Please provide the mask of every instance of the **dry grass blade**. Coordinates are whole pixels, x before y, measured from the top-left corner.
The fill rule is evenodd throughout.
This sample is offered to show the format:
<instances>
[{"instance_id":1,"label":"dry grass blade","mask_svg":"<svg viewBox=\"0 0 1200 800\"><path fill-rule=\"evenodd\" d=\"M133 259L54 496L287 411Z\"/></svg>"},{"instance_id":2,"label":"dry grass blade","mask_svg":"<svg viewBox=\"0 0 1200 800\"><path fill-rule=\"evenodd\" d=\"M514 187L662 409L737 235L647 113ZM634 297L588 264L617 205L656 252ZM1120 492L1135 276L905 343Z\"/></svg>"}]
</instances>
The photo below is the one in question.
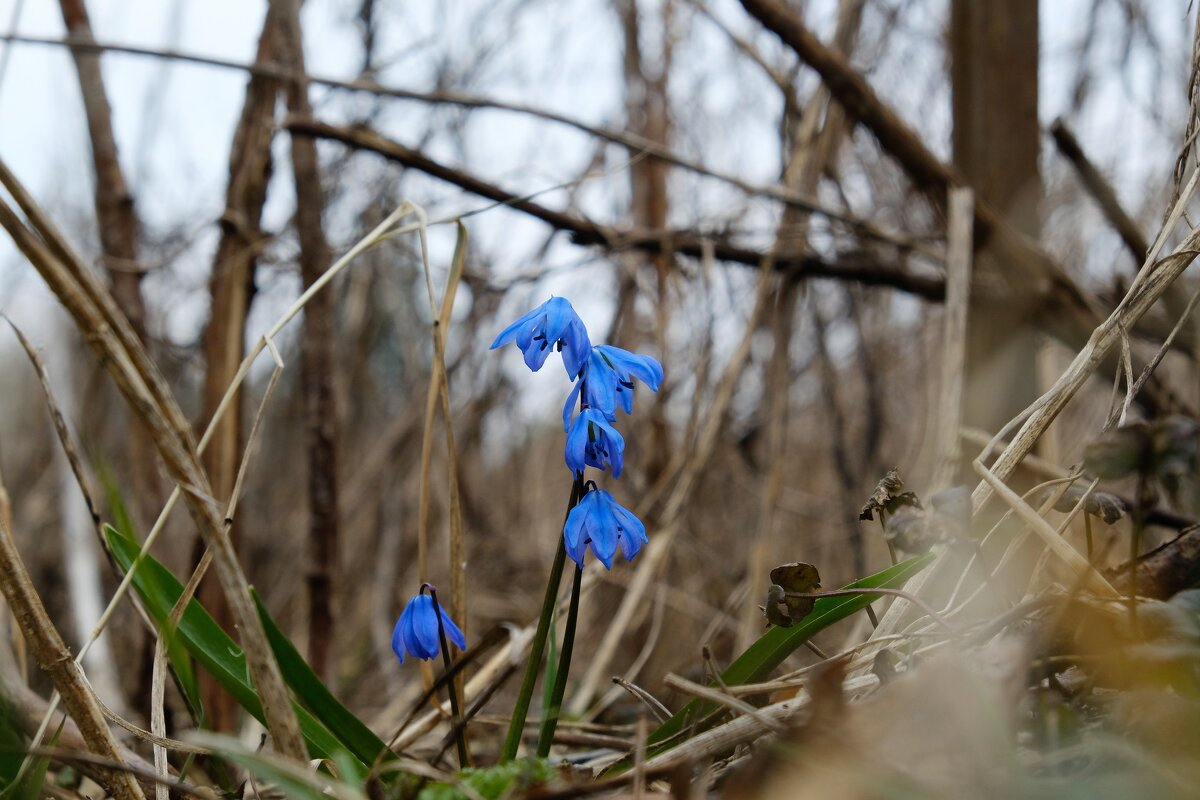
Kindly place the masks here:
<instances>
[{"instance_id":1,"label":"dry grass blade","mask_svg":"<svg viewBox=\"0 0 1200 800\"><path fill-rule=\"evenodd\" d=\"M664 679L665 684L693 696L708 700L740 713L754 717L767 729L778 732L784 730L786 726L773 719L760 714L759 710L749 703L727 693L723 690L698 684L675 674L668 674Z\"/></svg>"},{"instance_id":2,"label":"dry grass blade","mask_svg":"<svg viewBox=\"0 0 1200 800\"><path fill-rule=\"evenodd\" d=\"M650 759L646 765L648 770L657 771L666 770L682 764L700 762L727 753L737 746L754 740L768 730L765 726L766 719L777 724L792 725L797 718L811 704L811 698L807 693L794 698L769 705L759 709L756 716L745 715L703 732L659 755ZM843 686L844 694L849 695L878 686L878 678L872 674L860 677L848 679Z\"/></svg>"},{"instance_id":3,"label":"dry grass blade","mask_svg":"<svg viewBox=\"0 0 1200 800\"><path fill-rule=\"evenodd\" d=\"M100 518L80 459L64 417L54 398L50 383L50 377L44 362L37 350L11 319L4 317L5 321L9 324L36 371L59 441L85 502L99 540L103 548L104 539L100 531Z\"/></svg>"},{"instance_id":4,"label":"dry grass blade","mask_svg":"<svg viewBox=\"0 0 1200 800\"><path fill-rule=\"evenodd\" d=\"M953 188L949 193L948 251L947 256L947 287L942 347L940 397L936 405L938 417L932 428L937 434L937 464L932 487L937 488L951 484L959 467L961 451L958 433L961 420L967 346L967 330L973 254L973 191L965 188Z\"/></svg>"},{"instance_id":5,"label":"dry grass blade","mask_svg":"<svg viewBox=\"0 0 1200 800\"><path fill-rule=\"evenodd\" d=\"M1152 250L1151 255L1119 306L1108 319L1094 331L1088 342L1050 391L1040 399L1010 444L991 467L991 472L1001 481L1007 480L1020 462L1069 401L1079 390L1121 338L1123 331L1128 330L1149 310L1195 258L1200 247L1200 230L1193 230L1171 254L1156 261L1152 259L1165 241L1165 232ZM989 497L993 488L986 482L982 482L973 490L973 506L978 509ZM1181 216L1185 202L1195 190L1200 171L1196 171L1176 209Z\"/></svg>"},{"instance_id":6,"label":"dry grass blade","mask_svg":"<svg viewBox=\"0 0 1200 800\"><path fill-rule=\"evenodd\" d=\"M0 520L0 587L37 662L48 674L72 717L80 727L86 743L96 755L111 761L113 765L102 770L103 786L118 800L140 800L144 797L140 785L124 766L117 744L106 724L99 703L87 683L80 666L73 659L47 613L18 552L7 522Z\"/></svg>"},{"instance_id":7,"label":"dry grass blade","mask_svg":"<svg viewBox=\"0 0 1200 800\"><path fill-rule=\"evenodd\" d=\"M1050 550L1068 566L1076 576L1087 576L1085 586L1103 596L1114 598L1121 597L1107 580L1079 553L1041 516L991 471L976 460L973 464L974 469L983 479L1044 542Z\"/></svg>"}]
</instances>

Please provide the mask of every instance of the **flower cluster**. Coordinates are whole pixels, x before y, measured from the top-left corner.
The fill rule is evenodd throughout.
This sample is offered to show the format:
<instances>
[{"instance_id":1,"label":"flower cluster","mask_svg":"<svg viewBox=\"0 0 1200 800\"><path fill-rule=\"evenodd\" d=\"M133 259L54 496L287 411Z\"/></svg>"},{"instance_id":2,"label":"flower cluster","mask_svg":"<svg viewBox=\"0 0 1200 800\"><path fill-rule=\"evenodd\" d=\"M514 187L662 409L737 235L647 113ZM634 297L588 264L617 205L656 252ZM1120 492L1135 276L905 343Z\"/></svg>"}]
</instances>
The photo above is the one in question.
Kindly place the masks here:
<instances>
[{"instance_id":1,"label":"flower cluster","mask_svg":"<svg viewBox=\"0 0 1200 800\"><path fill-rule=\"evenodd\" d=\"M494 349L514 341L523 353L526 365L535 372L541 368L552 348L562 353L564 367L574 383L561 412L566 434L565 461L573 476L581 482L586 468L609 470L616 479L623 469L625 441L614 425L618 408L631 415L633 408L635 379L657 392L664 372L657 360L608 345L592 345L584 325L567 299L554 297L506 327L490 346ZM645 527L632 512L618 504L610 493L600 489L590 480L584 486L586 493L568 515L563 531L566 553L582 567L588 546L609 570L617 548L630 561L647 541Z\"/></svg>"}]
</instances>

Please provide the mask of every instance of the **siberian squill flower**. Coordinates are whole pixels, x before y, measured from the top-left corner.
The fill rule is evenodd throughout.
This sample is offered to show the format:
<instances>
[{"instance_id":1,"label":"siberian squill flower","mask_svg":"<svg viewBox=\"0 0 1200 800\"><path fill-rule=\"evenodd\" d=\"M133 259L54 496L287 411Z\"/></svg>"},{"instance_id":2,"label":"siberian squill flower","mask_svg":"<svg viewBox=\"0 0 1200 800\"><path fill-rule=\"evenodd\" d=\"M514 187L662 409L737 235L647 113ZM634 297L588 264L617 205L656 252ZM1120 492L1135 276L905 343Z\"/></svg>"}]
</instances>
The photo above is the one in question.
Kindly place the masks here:
<instances>
[{"instance_id":1,"label":"siberian squill flower","mask_svg":"<svg viewBox=\"0 0 1200 800\"><path fill-rule=\"evenodd\" d=\"M566 553L582 568L588 545L607 569L611 569L613 557L618 546L627 562L632 560L643 545L648 541L643 523L631 512L617 503L609 492L592 488L570 512L564 526L564 540Z\"/></svg>"},{"instance_id":2,"label":"siberian squill flower","mask_svg":"<svg viewBox=\"0 0 1200 800\"><path fill-rule=\"evenodd\" d=\"M568 396L563 410L564 428L567 428L581 390L585 406L601 410L609 421L615 421L615 411L619 405L628 415L633 411L634 388L633 378L642 381L653 391L657 392L663 377L663 369L660 363L650 356L635 354L618 347L606 345L595 345L591 350L579 379Z\"/></svg>"},{"instance_id":3,"label":"siberian squill flower","mask_svg":"<svg viewBox=\"0 0 1200 800\"><path fill-rule=\"evenodd\" d=\"M613 477L619 477L623 467L624 438L607 420L600 409L585 408L575 419L567 433L565 451L565 462L574 473L582 473L587 465L602 470L611 466Z\"/></svg>"},{"instance_id":4,"label":"siberian squill flower","mask_svg":"<svg viewBox=\"0 0 1200 800\"><path fill-rule=\"evenodd\" d=\"M489 349L494 349L514 341L523 353L525 362L532 371L539 371L553 347L562 353L564 366L570 378L574 379L579 373L591 350L591 344L585 327L568 300L561 297L552 298L513 322L499 334Z\"/></svg>"},{"instance_id":5,"label":"siberian squill flower","mask_svg":"<svg viewBox=\"0 0 1200 800\"><path fill-rule=\"evenodd\" d=\"M392 637L392 649L403 664L406 655L425 660L433 659L439 654L440 648L438 625L438 611L447 639L461 649L466 650L465 636L450 617L438 606L436 612L433 598L421 592L409 601L397 621Z\"/></svg>"}]
</instances>

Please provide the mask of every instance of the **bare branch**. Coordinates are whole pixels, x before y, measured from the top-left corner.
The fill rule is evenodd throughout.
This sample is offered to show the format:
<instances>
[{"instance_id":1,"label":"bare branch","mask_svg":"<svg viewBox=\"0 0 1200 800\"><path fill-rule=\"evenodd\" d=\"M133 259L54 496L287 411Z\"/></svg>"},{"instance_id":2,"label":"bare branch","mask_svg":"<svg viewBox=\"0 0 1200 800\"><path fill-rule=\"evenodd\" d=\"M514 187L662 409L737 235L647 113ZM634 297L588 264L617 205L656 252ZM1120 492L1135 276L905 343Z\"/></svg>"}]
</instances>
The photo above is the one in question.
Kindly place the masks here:
<instances>
[{"instance_id":1,"label":"bare branch","mask_svg":"<svg viewBox=\"0 0 1200 800\"><path fill-rule=\"evenodd\" d=\"M327 674L333 619L331 589L332 577L337 558L339 533L337 477L337 414L334 405L334 292L317 293L306 307L301 336L301 383L307 431L310 559L308 576L309 594L309 658L319 675ZM297 205L295 225L300 244L300 263L303 286L308 289L322 276L332 259L321 220L324 204L316 142L311 136L291 136L291 154ZM312 114L304 62L298 0L273 0L270 6L280 25L282 51L297 79L285 83L289 112L306 117Z\"/></svg>"},{"instance_id":2,"label":"bare branch","mask_svg":"<svg viewBox=\"0 0 1200 800\"><path fill-rule=\"evenodd\" d=\"M621 232L572 214L552 210L459 170L440 164L421 153L366 129L338 127L314 121L290 117L284 122L287 130L339 141L350 146L370 151L458 186L472 193L495 201L539 219L555 228L571 233L573 242L583 245L596 245L611 251L634 249L653 254L668 251L699 259L703 256L705 236L689 231L655 231ZM940 278L922 276L873 263L868 256L849 256L845 262L831 263L810 254L799 255L781 253L773 257L775 268L796 279L830 278L891 287L931 300L941 300L945 284ZM767 254L715 240L712 255L719 260L757 267Z\"/></svg>"}]
</instances>

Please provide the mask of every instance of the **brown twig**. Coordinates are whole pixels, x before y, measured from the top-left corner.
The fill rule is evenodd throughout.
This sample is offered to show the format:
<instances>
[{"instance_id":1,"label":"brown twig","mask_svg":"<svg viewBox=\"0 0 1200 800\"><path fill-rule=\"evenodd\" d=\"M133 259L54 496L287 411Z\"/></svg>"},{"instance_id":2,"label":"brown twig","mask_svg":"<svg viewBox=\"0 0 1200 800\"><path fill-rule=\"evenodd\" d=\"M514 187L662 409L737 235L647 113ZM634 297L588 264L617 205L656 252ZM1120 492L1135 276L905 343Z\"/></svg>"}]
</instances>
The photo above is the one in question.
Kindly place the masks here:
<instances>
[{"instance_id":1,"label":"brown twig","mask_svg":"<svg viewBox=\"0 0 1200 800\"><path fill-rule=\"evenodd\" d=\"M623 146L632 154L642 154L731 185L748 195L765 197L842 223L866 237L903 246L914 246L914 243L894 234L881 230L845 211L825 205L814 199L777 185L756 185L735 174L715 169L678 153L663 145L628 132L605 129L561 113L527 104L511 102L449 90L427 92L382 85L369 78L350 80L311 74L306 79L311 83L341 90L361 92L397 99L437 105L448 105L468 109L491 109L525 115L573 128L591 136ZM61 47L88 53L113 52L136 56L179 61L224 69L243 71L258 76L281 81L296 80L295 72L277 63L249 64L234 60L164 49L95 41L91 39L44 37L21 34L0 34L0 42Z\"/></svg>"},{"instance_id":2,"label":"brown twig","mask_svg":"<svg viewBox=\"0 0 1200 800\"><path fill-rule=\"evenodd\" d=\"M339 527L338 510L337 451L338 420L334 402L334 311L335 293L323 292L315 295L306 307L301 335L301 381L308 449L309 542L309 659L320 676L328 673L333 626L332 577L338 554ZM321 219L324 205L316 143L310 136L291 136L291 154L296 195L295 225L300 245L300 264L303 287L308 289L320 278L332 260ZM271 7L278 16L283 54L295 77L285 84L288 108L291 113L311 117L312 109L308 96L309 81L305 71L298 0L273 0Z\"/></svg>"},{"instance_id":3,"label":"brown twig","mask_svg":"<svg viewBox=\"0 0 1200 800\"><path fill-rule=\"evenodd\" d=\"M822 43L804 24L798 13L776 0L740 0L744 8L785 43L820 76L839 104L876 137L883 149L899 163L936 208L943 206L949 189L969 185L955 169L938 159L919 137L882 99L842 54ZM1011 279L1006 283L1013 296L1008 302L1021 301L1035 310L1039 326L1071 346L1080 346L1104 319L1097 300L1083 289L1041 248L1006 222L985 199L977 196L974 206L974 225L978 243L988 242L1011 265ZM1156 410L1181 409L1184 401L1156 382L1144 400Z\"/></svg>"},{"instance_id":4,"label":"brown twig","mask_svg":"<svg viewBox=\"0 0 1200 800\"><path fill-rule=\"evenodd\" d=\"M339 127L308 119L289 117L283 124L288 130L338 141L349 146L373 152L534 217L554 227L571 233L573 241L582 245L597 245L611 250L632 249L654 254L667 250L694 258L702 258L705 237L690 231L644 231L622 232L569 213L554 211L514 193L431 159L419 151L405 146L367 129ZM830 278L891 287L934 301L940 300L944 292L944 282L936 277L928 277L888 267L866 255L850 255L834 264L811 254L779 254L774 259L774 268L795 278ZM718 240L712 243L714 257L719 260L757 267L765 257L763 253Z\"/></svg>"},{"instance_id":5,"label":"brown twig","mask_svg":"<svg viewBox=\"0 0 1200 800\"><path fill-rule=\"evenodd\" d=\"M254 275L262 234L260 223L272 166L271 148L278 81L260 74L250 75L229 155L229 175L220 235L209 281L210 316L201 338L205 367L201 397L200 425L208 425L243 359L247 317L254 290ZM201 458L216 498L225 501L232 492L243 447L243 396L239 391L233 412L218 420ZM235 702L210 675L202 671L198 677L211 729L231 733L234 724ZM198 590L199 601L223 627L231 627L231 611L216 580L209 578ZM271 62L279 48L275 12L267 11L258 43L257 63ZM193 564L203 559L203 539L199 537L193 550Z\"/></svg>"},{"instance_id":6,"label":"brown twig","mask_svg":"<svg viewBox=\"0 0 1200 800\"><path fill-rule=\"evenodd\" d=\"M1063 119L1058 118L1050 125L1050 132L1059 150L1072 164L1085 188L1099 206L1108 222L1117 232L1139 267L1151 246L1138 224L1129 216L1121 205L1112 186L1087 157L1078 141Z\"/></svg>"}]
</instances>

